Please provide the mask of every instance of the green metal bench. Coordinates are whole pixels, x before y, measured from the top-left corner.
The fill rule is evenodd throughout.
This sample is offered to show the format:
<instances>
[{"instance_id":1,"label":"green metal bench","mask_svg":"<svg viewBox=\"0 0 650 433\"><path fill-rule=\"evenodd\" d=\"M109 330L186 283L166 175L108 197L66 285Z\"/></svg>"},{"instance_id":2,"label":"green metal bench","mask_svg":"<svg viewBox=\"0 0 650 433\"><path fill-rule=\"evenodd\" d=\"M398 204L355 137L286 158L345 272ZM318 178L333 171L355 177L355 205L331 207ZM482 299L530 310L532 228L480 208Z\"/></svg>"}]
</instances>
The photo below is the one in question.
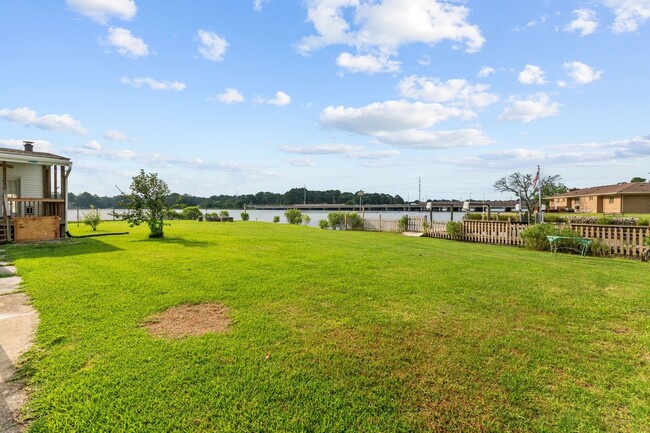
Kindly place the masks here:
<instances>
[{"instance_id":1,"label":"green metal bench","mask_svg":"<svg viewBox=\"0 0 650 433\"><path fill-rule=\"evenodd\" d=\"M561 244L563 240L568 240L576 242L580 245L580 248L578 249L570 247L565 247L565 248L573 250L579 252L583 258L585 256L592 241L592 239L579 237L555 236L547 236L550 246L551 252L554 256L557 253L558 249L563 247Z\"/></svg>"}]
</instances>

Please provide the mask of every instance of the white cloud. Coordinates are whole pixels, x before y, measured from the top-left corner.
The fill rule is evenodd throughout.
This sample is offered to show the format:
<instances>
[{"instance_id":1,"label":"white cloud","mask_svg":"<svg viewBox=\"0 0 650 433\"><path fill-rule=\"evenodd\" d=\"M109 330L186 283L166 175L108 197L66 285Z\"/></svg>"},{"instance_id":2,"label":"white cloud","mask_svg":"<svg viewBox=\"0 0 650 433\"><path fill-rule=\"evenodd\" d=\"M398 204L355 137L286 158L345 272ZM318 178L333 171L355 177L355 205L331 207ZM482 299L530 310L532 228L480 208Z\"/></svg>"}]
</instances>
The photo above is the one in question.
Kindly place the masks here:
<instances>
[{"instance_id":1,"label":"white cloud","mask_svg":"<svg viewBox=\"0 0 650 433\"><path fill-rule=\"evenodd\" d=\"M560 104L551 102L549 97L546 93L540 92L530 96L524 100L516 98L511 98L511 105L505 109L503 113L498 118L499 120L512 121L521 121L527 123L538 119L558 115Z\"/></svg>"},{"instance_id":2,"label":"white cloud","mask_svg":"<svg viewBox=\"0 0 650 433\"><path fill-rule=\"evenodd\" d=\"M334 144L321 144L310 146L289 146L287 145L279 147L283 152L296 154L309 155L341 155L351 159L383 159L401 155L399 151L395 150L367 151L361 146L356 145Z\"/></svg>"},{"instance_id":3,"label":"white cloud","mask_svg":"<svg viewBox=\"0 0 650 433\"><path fill-rule=\"evenodd\" d=\"M285 161L289 164L295 167L315 167L316 165L315 161L310 158L307 157L303 158L298 158L286 159Z\"/></svg>"},{"instance_id":4,"label":"white cloud","mask_svg":"<svg viewBox=\"0 0 650 433\"><path fill-rule=\"evenodd\" d=\"M587 84L597 80L602 76L603 72L601 71L595 70L589 66L583 63L578 61L564 63L563 68L576 84Z\"/></svg>"},{"instance_id":5,"label":"white cloud","mask_svg":"<svg viewBox=\"0 0 650 433\"><path fill-rule=\"evenodd\" d=\"M359 55L382 55L388 58L397 55L400 46L415 43L422 43L433 45L445 40L465 44L467 52L475 52L481 49L485 42L478 26L467 23L469 9L464 6L436 0L385 0L381 2L370 0L307 0L308 20L315 26L316 34L304 37L298 45L298 51L304 55L330 45L346 45L356 48Z\"/></svg>"},{"instance_id":6,"label":"white cloud","mask_svg":"<svg viewBox=\"0 0 650 433\"><path fill-rule=\"evenodd\" d=\"M421 149L431 149L488 144L492 142L483 132L475 129L465 129L453 131L436 131L430 129L438 123L453 118L459 118L465 116L466 110L454 107L447 107L438 103L410 102L403 100L369 104L359 108L336 106L327 107L321 114L320 121L323 126L342 130L362 135L372 136L381 142L392 145Z\"/></svg>"},{"instance_id":7,"label":"white cloud","mask_svg":"<svg viewBox=\"0 0 650 433\"><path fill-rule=\"evenodd\" d=\"M116 17L123 20L130 20L134 18L137 11L137 7L134 0L66 0L67 6L72 10L78 13L86 16L101 24L106 24L110 17Z\"/></svg>"},{"instance_id":8,"label":"white cloud","mask_svg":"<svg viewBox=\"0 0 650 433\"><path fill-rule=\"evenodd\" d=\"M400 70L400 61L390 60L388 55L376 55L372 54L360 55L354 55L343 51L338 57L336 61L337 65L342 68L354 73L361 72L371 73L396 72Z\"/></svg>"},{"instance_id":9,"label":"white cloud","mask_svg":"<svg viewBox=\"0 0 650 433\"><path fill-rule=\"evenodd\" d=\"M151 90L165 90L180 91L185 90L186 84L178 81L159 81L149 77L137 77L132 79L127 77L123 77L119 80L124 84L130 85L137 88L147 84Z\"/></svg>"},{"instance_id":10,"label":"white cloud","mask_svg":"<svg viewBox=\"0 0 650 433\"><path fill-rule=\"evenodd\" d=\"M89 132L81 126L80 122L68 114L50 114L41 116L37 116L37 112L27 107L21 107L13 110L7 109L0 109L0 117L13 122L30 126L35 126L42 129L71 132L82 135Z\"/></svg>"},{"instance_id":11,"label":"white cloud","mask_svg":"<svg viewBox=\"0 0 650 433\"><path fill-rule=\"evenodd\" d=\"M494 68L488 66L484 66L479 70L478 75L478 76L482 78L487 77L495 73L496 72Z\"/></svg>"},{"instance_id":12,"label":"white cloud","mask_svg":"<svg viewBox=\"0 0 650 433\"><path fill-rule=\"evenodd\" d=\"M431 65L432 60L430 56L428 55L422 55L418 60L418 64L425 66L427 66Z\"/></svg>"},{"instance_id":13,"label":"white cloud","mask_svg":"<svg viewBox=\"0 0 650 433\"><path fill-rule=\"evenodd\" d=\"M223 60L227 48L230 44L216 33L203 30L199 30L198 35L200 43L198 50L201 55L206 59L214 62Z\"/></svg>"},{"instance_id":14,"label":"white cloud","mask_svg":"<svg viewBox=\"0 0 650 433\"><path fill-rule=\"evenodd\" d=\"M98 141L94 140L92 140L86 143L82 146L83 148L95 151L101 150L102 146L101 145Z\"/></svg>"},{"instance_id":15,"label":"white cloud","mask_svg":"<svg viewBox=\"0 0 650 433\"><path fill-rule=\"evenodd\" d=\"M596 18L596 12L590 9L578 9L573 11L573 14L576 16L574 20L563 29L567 32L579 31L581 36L585 36L591 34L595 31L598 26L598 22Z\"/></svg>"},{"instance_id":16,"label":"white cloud","mask_svg":"<svg viewBox=\"0 0 650 433\"><path fill-rule=\"evenodd\" d=\"M104 132L103 136L108 139L112 141L127 141L128 139L127 135L119 131L115 130L108 130Z\"/></svg>"},{"instance_id":17,"label":"white cloud","mask_svg":"<svg viewBox=\"0 0 650 433\"><path fill-rule=\"evenodd\" d=\"M410 76L403 79L399 84L399 88L401 96L424 101L431 102L449 103L451 105L458 106L482 108L499 101L499 97L492 93L488 93L490 86L481 84L472 85L463 79L451 79L443 82L437 78L431 78L414 76Z\"/></svg>"},{"instance_id":18,"label":"white cloud","mask_svg":"<svg viewBox=\"0 0 650 433\"><path fill-rule=\"evenodd\" d=\"M306 155L343 155L352 153L356 153L363 150L362 146L355 145L335 144L318 144L320 145L304 146L294 146L284 145L279 148L282 152Z\"/></svg>"},{"instance_id":19,"label":"white cloud","mask_svg":"<svg viewBox=\"0 0 650 433\"><path fill-rule=\"evenodd\" d=\"M279 176L278 172L267 168L248 164L230 161L206 161L199 158L187 156L180 156L156 153L139 153L128 149L116 150L105 149L100 145L98 149L95 143L91 142L81 147L63 149L68 153L88 156L103 160L114 161L132 162L156 168L169 167L176 169L180 167L210 171L211 173L218 172L225 172L255 180ZM82 166L91 167L96 165L82 160L75 162L75 166ZM111 171L115 172L115 166Z\"/></svg>"},{"instance_id":20,"label":"white cloud","mask_svg":"<svg viewBox=\"0 0 650 433\"><path fill-rule=\"evenodd\" d=\"M53 152L53 146L50 142L43 140L29 140L33 142L34 150L38 152L44 152L49 153ZM0 147L4 147L9 148L23 150L24 146L23 140L15 139L0 139Z\"/></svg>"},{"instance_id":21,"label":"white cloud","mask_svg":"<svg viewBox=\"0 0 650 433\"><path fill-rule=\"evenodd\" d=\"M564 144L552 146L548 149L525 149L521 148L501 150L464 158L447 159L442 162L466 166L468 165L485 168L490 167L500 168L542 164L547 165L591 165L614 164L619 160L639 158L644 158L650 156L650 137L636 137L631 139L600 143ZM554 151L553 148L568 149L581 149L569 151Z\"/></svg>"},{"instance_id":22,"label":"white cloud","mask_svg":"<svg viewBox=\"0 0 650 433\"><path fill-rule=\"evenodd\" d=\"M273 99L256 98L255 102L263 104L276 105L274 106L282 107L287 105L291 103L292 99L289 95L281 91L278 91Z\"/></svg>"},{"instance_id":23,"label":"white cloud","mask_svg":"<svg viewBox=\"0 0 650 433\"><path fill-rule=\"evenodd\" d=\"M271 0L253 0L253 9L258 12L261 12L264 5L270 1Z\"/></svg>"},{"instance_id":24,"label":"white cloud","mask_svg":"<svg viewBox=\"0 0 650 433\"><path fill-rule=\"evenodd\" d=\"M492 144L493 140L488 137L484 132L477 129L460 129L458 130L410 130L380 133L376 136L382 142L396 146L418 149L439 149L465 147L482 146Z\"/></svg>"},{"instance_id":25,"label":"white cloud","mask_svg":"<svg viewBox=\"0 0 650 433\"><path fill-rule=\"evenodd\" d=\"M135 58L142 57L149 55L149 49L147 44L140 38L133 36L129 30L116 27L110 27L108 30L108 36L105 44L116 48L119 54L129 57Z\"/></svg>"},{"instance_id":26,"label":"white cloud","mask_svg":"<svg viewBox=\"0 0 650 433\"><path fill-rule=\"evenodd\" d=\"M544 72L540 67L533 65L527 64L523 70L519 74L518 80L521 84L532 85L530 84L542 85L548 83L545 79Z\"/></svg>"},{"instance_id":27,"label":"white cloud","mask_svg":"<svg viewBox=\"0 0 650 433\"><path fill-rule=\"evenodd\" d=\"M407 129L416 129L429 128L440 122L453 117L460 117L464 112L458 108L446 107L437 103L408 102L403 100L369 104L359 108L336 106L329 106L321 113L320 120L324 126L340 129L364 135L375 135L379 133L391 131L395 132Z\"/></svg>"},{"instance_id":28,"label":"white cloud","mask_svg":"<svg viewBox=\"0 0 650 433\"><path fill-rule=\"evenodd\" d=\"M224 93L217 95L216 98L219 101L223 103L230 104L241 103L245 101L244 97L237 89L231 88L227 88Z\"/></svg>"},{"instance_id":29,"label":"white cloud","mask_svg":"<svg viewBox=\"0 0 650 433\"><path fill-rule=\"evenodd\" d=\"M601 0L604 6L613 10L616 17L612 27L615 32L629 32L636 31L640 25L650 18L650 0Z\"/></svg>"}]
</instances>

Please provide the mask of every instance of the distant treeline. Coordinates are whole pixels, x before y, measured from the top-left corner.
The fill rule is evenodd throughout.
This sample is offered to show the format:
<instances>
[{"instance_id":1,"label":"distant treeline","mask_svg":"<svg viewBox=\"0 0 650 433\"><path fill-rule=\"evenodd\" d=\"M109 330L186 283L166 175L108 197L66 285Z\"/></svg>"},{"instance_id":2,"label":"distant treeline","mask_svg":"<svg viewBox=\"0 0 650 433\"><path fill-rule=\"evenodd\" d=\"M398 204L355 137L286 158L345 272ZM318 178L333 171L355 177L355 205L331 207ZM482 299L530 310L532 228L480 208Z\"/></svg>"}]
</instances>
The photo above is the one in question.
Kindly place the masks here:
<instances>
[{"instance_id":1,"label":"distant treeline","mask_svg":"<svg viewBox=\"0 0 650 433\"><path fill-rule=\"evenodd\" d=\"M203 209L241 209L245 206L268 205L280 205L289 206L297 204L354 204L359 202L359 196L355 193L336 190L319 191L307 190L305 194L305 188L294 188L284 193L259 192L255 194L235 195L215 195L208 197L202 197L185 194L172 193L167 198L167 204L171 207L181 208L188 206L197 206ZM92 207L104 209L120 208L120 196L102 197L86 192L77 195L69 192L69 200L70 206L85 209ZM404 200L398 195L393 196L389 194L377 193L365 193L363 197L363 204L403 204Z\"/></svg>"}]
</instances>

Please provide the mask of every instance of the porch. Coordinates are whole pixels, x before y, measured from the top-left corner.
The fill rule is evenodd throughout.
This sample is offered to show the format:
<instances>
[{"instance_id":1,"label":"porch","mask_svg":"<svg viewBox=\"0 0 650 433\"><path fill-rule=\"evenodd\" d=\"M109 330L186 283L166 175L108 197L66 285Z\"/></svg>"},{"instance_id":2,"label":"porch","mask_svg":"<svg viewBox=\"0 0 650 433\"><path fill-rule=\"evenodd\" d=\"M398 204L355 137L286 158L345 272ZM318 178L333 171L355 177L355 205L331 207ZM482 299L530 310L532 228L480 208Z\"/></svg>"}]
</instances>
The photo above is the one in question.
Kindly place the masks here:
<instances>
[{"instance_id":1,"label":"porch","mask_svg":"<svg viewBox=\"0 0 650 433\"><path fill-rule=\"evenodd\" d=\"M71 169L71 161L67 158L43 152L34 152L31 142L25 141L25 150L0 149L0 168L2 172L0 180L0 242L18 242L56 239L65 236L67 220L66 219L68 179Z\"/></svg>"}]
</instances>

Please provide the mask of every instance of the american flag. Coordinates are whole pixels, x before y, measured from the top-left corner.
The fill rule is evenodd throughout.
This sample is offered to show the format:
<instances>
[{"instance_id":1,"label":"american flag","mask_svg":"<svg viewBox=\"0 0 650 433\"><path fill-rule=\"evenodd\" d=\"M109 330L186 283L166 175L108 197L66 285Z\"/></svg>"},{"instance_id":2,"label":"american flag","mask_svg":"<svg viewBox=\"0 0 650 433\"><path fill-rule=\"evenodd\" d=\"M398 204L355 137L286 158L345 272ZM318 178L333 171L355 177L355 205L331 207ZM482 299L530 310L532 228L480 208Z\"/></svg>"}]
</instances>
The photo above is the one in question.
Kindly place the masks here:
<instances>
[{"instance_id":1,"label":"american flag","mask_svg":"<svg viewBox=\"0 0 650 433\"><path fill-rule=\"evenodd\" d=\"M538 166L537 172L535 178L533 180L533 189L536 188L537 183L539 179L540 171L540 167Z\"/></svg>"}]
</instances>

